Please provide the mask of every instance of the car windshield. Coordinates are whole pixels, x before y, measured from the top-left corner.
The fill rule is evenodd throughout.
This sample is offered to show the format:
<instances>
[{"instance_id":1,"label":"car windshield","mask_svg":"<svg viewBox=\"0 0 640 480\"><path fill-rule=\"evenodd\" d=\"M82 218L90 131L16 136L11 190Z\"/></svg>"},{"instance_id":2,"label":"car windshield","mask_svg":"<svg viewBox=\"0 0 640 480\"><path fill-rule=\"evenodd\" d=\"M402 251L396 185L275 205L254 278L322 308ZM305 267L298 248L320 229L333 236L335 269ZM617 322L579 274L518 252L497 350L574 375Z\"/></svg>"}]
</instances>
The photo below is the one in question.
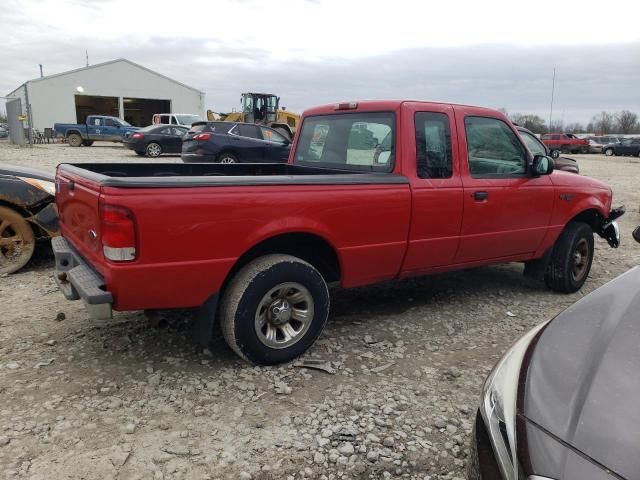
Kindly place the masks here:
<instances>
[{"instance_id":1,"label":"car windshield","mask_svg":"<svg viewBox=\"0 0 640 480\"><path fill-rule=\"evenodd\" d=\"M527 147L533 155L546 155L547 153L545 148L543 144L533 135L527 132L523 131L519 131L520 135Z\"/></svg>"},{"instance_id":2,"label":"car windshield","mask_svg":"<svg viewBox=\"0 0 640 480\"><path fill-rule=\"evenodd\" d=\"M179 124L182 125L190 126L194 123L196 122L203 121L201 117L197 115L185 114L177 114L175 116Z\"/></svg>"},{"instance_id":3,"label":"car windshield","mask_svg":"<svg viewBox=\"0 0 640 480\"><path fill-rule=\"evenodd\" d=\"M395 115L391 112L373 112L361 113L344 113L307 117L303 123L297 148L294 163L303 165L351 170L380 171L392 171L394 159ZM382 147L390 154L380 155ZM381 145L386 140L387 145Z\"/></svg>"}]
</instances>

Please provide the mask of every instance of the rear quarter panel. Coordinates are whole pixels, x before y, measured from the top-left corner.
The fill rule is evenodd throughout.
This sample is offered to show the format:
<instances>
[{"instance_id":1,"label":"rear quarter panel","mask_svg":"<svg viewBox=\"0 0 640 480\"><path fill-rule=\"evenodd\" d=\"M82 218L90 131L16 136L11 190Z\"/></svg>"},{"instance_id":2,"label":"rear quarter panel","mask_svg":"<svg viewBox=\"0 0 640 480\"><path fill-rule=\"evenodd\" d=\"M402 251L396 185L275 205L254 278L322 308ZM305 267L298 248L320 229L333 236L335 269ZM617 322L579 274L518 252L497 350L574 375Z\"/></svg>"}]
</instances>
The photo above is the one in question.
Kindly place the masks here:
<instances>
[{"instance_id":1,"label":"rear quarter panel","mask_svg":"<svg viewBox=\"0 0 640 480\"><path fill-rule=\"evenodd\" d=\"M239 257L261 241L283 233L305 232L321 236L335 248L341 265L343 286L350 287L393 278L398 274L406 248L411 200L408 183L383 185L332 185L166 188L151 189L104 187L103 202L125 206L132 211L137 223L138 259L128 264L109 264L109 268L101 268L108 288L114 295L116 309L196 307L219 290L231 268Z\"/></svg>"}]
</instances>

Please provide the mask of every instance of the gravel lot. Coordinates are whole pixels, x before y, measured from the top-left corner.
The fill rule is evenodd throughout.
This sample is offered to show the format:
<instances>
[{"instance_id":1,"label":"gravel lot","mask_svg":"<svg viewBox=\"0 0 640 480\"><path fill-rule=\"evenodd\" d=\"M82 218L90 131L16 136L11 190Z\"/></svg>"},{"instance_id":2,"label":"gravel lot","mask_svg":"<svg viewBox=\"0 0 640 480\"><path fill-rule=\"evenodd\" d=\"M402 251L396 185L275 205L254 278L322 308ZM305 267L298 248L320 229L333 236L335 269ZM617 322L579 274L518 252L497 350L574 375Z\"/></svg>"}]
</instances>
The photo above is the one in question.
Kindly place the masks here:
<instances>
[{"instance_id":1,"label":"gravel lot","mask_svg":"<svg viewBox=\"0 0 640 480\"><path fill-rule=\"evenodd\" d=\"M332 374L291 365L254 369L238 360L219 337L205 352L189 342L189 312L180 312L150 320L138 312L118 313L112 321L90 322L80 302L66 302L51 278L53 260L44 251L21 272L0 279L0 456L0 474L6 478L163 479L367 479L376 478L445 479L463 478L468 442L483 380L502 352L524 331L559 312L582 296L640 262L640 247L630 239L632 228L640 223L639 159L576 154L583 173L606 181L614 188L615 204L626 204L628 209L621 222L623 245L615 251L597 237L592 275L581 292L570 295L555 294L522 278L520 264L484 268L345 291L332 291L332 315L324 334L306 358L326 360L336 372ZM146 161L119 146L101 145L88 148L48 145L19 149L0 142L0 161L53 170L58 162L119 161ZM166 157L161 161L176 162L178 157Z\"/></svg>"}]
</instances>

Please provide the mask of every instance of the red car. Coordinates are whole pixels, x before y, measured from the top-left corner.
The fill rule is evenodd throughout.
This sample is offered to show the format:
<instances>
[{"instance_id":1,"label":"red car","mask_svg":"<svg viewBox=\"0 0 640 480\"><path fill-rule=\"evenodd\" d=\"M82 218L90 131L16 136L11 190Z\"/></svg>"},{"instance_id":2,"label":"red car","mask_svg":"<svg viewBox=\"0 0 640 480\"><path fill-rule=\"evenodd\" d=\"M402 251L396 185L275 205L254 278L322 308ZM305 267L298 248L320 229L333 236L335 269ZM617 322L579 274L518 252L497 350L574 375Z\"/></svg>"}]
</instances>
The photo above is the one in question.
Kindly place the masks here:
<instances>
[{"instance_id":1,"label":"red car","mask_svg":"<svg viewBox=\"0 0 640 480\"><path fill-rule=\"evenodd\" d=\"M257 364L275 364L293 359L312 346L327 321L330 302L328 284L335 283L347 288L388 280L507 262L524 262L526 274L542 278L550 288L563 292L577 291L587 279L594 253L594 232L606 238L614 248L620 240L615 219L625 210L611 209L612 192L603 182L554 169L549 157L531 154L510 121L499 111L469 106L409 101L371 101L322 106L306 111L287 164L60 164L55 178L63 238L54 239L57 280L67 299L83 299L94 316L110 317L111 311L200 307L194 330L197 340L207 344L215 321L219 321L226 341L240 357Z\"/></svg>"},{"instance_id":2,"label":"red car","mask_svg":"<svg viewBox=\"0 0 640 480\"><path fill-rule=\"evenodd\" d=\"M589 153L590 149L590 145L588 139L581 139L572 134L551 133L540 136L542 141L549 149L553 158L557 158L562 153Z\"/></svg>"}]
</instances>

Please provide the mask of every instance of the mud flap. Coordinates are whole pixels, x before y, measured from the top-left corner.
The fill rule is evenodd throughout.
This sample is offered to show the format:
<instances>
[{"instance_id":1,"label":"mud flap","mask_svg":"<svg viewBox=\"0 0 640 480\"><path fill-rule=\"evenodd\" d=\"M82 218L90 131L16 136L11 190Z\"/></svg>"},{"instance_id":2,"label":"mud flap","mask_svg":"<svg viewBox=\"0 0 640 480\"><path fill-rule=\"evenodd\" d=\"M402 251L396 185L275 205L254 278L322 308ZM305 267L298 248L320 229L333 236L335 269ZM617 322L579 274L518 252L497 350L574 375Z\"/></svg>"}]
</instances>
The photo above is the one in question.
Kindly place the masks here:
<instances>
[{"instance_id":1,"label":"mud flap","mask_svg":"<svg viewBox=\"0 0 640 480\"><path fill-rule=\"evenodd\" d=\"M216 317L219 299L219 295L217 293L210 296L200 307L196 312L192 327L192 338L195 343L203 347L208 346L213 336L214 327L216 322Z\"/></svg>"}]
</instances>

